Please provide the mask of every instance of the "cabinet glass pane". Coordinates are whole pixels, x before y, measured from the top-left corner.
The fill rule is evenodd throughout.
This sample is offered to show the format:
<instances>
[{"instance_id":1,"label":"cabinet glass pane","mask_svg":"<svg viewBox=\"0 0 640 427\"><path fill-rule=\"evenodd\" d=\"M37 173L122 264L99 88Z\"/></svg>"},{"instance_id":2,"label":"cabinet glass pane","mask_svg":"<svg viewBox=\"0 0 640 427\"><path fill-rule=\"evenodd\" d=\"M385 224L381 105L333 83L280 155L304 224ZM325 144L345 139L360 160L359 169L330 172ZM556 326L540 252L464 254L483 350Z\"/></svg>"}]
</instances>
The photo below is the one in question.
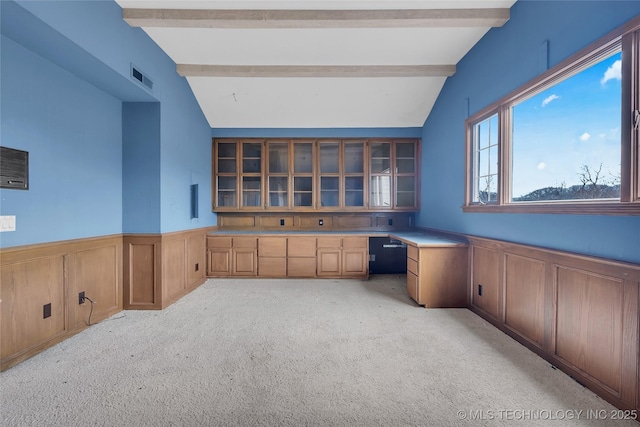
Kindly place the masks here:
<instances>
[{"instance_id":1,"label":"cabinet glass pane","mask_svg":"<svg viewBox=\"0 0 640 427\"><path fill-rule=\"evenodd\" d=\"M217 172L220 173L235 173L236 171L236 159L223 159L219 158L218 161L218 168Z\"/></svg>"},{"instance_id":2,"label":"cabinet glass pane","mask_svg":"<svg viewBox=\"0 0 640 427\"><path fill-rule=\"evenodd\" d=\"M236 173L236 143L220 143L217 145L218 151L218 156L217 173Z\"/></svg>"},{"instance_id":3,"label":"cabinet glass pane","mask_svg":"<svg viewBox=\"0 0 640 427\"><path fill-rule=\"evenodd\" d=\"M321 207L334 206L339 206L339 177L321 177L320 183L321 189Z\"/></svg>"},{"instance_id":4,"label":"cabinet glass pane","mask_svg":"<svg viewBox=\"0 0 640 427\"><path fill-rule=\"evenodd\" d=\"M414 158L415 156L415 144L413 143L397 143L396 146L396 157L410 158Z\"/></svg>"},{"instance_id":5,"label":"cabinet glass pane","mask_svg":"<svg viewBox=\"0 0 640 427\"><path fill-rule=\"evenodd\" d=\"M294 177L294 206L312 206L312 177Z\"/></svg>"},{"instance_id":6,"label":"cabinet glass pane","mask_svg":"<svg viewBox=\"0 0 640 427\"><path fill-rule=\"evenodd\" d=\"M415 182L414 177L397 177L396 205L396 206L401 207L413 207L415 204Z\"/></svg>"},{"instance_id":7,"label":"cabinet glass pane","mask_svg":"<svg viewBox=\"0 0 640 427\"><path fill-rule=\"evenodd\" d=\"M391 207L391 193L390 176L372 176L370 184L370 206L375 207Z\"/></svg>"},{"instance_id":8,"label":"cabinet glass pane","mask_svg":"<svg viewBox=\"0 0 640 427\"><path fill-rule=\"evenodd\" d=\"M396 146L396 173L415 173L415 145L412 143L397 143Z\"/></svg>"},{"instance_id":9,"label":"cabinet glass pane","mask_svg":"<svg viewBox=\"0 0 640 427\"><path fill-rule=\"evenodd\" d=\"M243 206L261 206L260 191L261 186L260 177L243 177L242 184L242 202Z\"/></svg>"},{"instance_id":10,"label":"cabinet glass pane","mask_svg":"<svg viewBox=\"0 0 640 427\"><path fill-rule=\"evenodd\" d=\"M320 173L338 173L339 171L338 167L339 155L339 143L324 143L320 145Z\"/></svg>"},{"instance_id":11,"label":"cabinet glass pane","mask_svg":"<svg viewBox=\"0 0 640 427\"><path fill-rule=\"evenodd\" d=\"M269 143L269 173L288 173L288 143Z\"/></svg>"},{"instance_id":12,"label":"cabinet glass pane","mask_svg":"<svg viewBox=\"0 0 640 427\"><path fill-rule=\"evenodd\" d=\"M288 177L269 177L268 184L269 182L269 206L288 206Z\"/></svg>"},{"instance_id":13,"label":"cabinet glass pane","mask_svg":"<svg viewBox=\"0 0 640 427\"><path fill-rule=\"evenodd\" d=\"M312 145L311 143L295 143L294 146L294 173L312 173L313 168Z\"/></svg>"},{"instance_id":14,"label":"cabinet glass pane","mask_svg":"<svg viewBox=\"0 0 640 427\"><path fill-rule=\"evenodd\" d=\"M364 206L363 181L363 177L345 177L345 206Z\"/></svg>"},{"instance_id":15,"label":"cabinet glass pane","mask_svg":"<svg viewBox=\"0 0 640 427\"><path fill-rule=\"evenodd\" d=\"M242 143L243 149L242 148L243 154L242 161L243 167L242 171L245 173L261 173L261 157L262 143Z\"/></svg>"},{"instance_id":16,"label":"cabinet glass pane","mask_svg":"<svg viewBox=\"0 0 640 427\"><path fill-rule=\"evenodd\" d=\"M390 143L371 143L371 157L370 155L371 162L371 173L390 173L390 151L391 147Z\"/></svg>"},{"instance_id":17,"label":"cabinet glass pane","mask_svg":"<svg viewBox=\"0 0 640 427\"><path fill-rule=\"evenodd\" d=\"M363 143L345 143L344 150L344 165L345 173L363 173L364 156L364 147Z\"/></svg>"},{"instance_id":18,"label":"cabinet glass pane","mask_svg":"<svg viewBox=\"0 0 640 427\"><path fill-rule=\"evenodd\" d=\"M218 196L217 205L221 207L231 207L236 206L236 177L218 177Z\"/></svg>"},{"instance_id":19,"label":"cabinet glass pane","mask_svg":"<svg viewBox=\"0 0 640 427\"><path fill-rule=\"evenodd\" d=\"M237 157L236 156L236 143L220 143L217 145L218 149L218 157L233 158Z\"/></svg>"}]
</instances>

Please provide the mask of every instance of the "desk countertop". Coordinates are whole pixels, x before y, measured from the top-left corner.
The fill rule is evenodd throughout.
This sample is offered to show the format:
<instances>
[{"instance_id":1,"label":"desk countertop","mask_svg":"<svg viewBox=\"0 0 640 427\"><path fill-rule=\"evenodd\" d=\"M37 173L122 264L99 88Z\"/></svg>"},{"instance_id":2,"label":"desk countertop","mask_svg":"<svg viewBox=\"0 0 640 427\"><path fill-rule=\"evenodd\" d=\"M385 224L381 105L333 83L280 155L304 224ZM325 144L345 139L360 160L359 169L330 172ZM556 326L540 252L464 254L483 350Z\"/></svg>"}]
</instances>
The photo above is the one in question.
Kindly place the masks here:
<instances>
[{"instance_id":1,"label":"desk countertop","mask_svg":"<svg viewBox=\"0 0 640 427\"><path fill-rule=\"evenodd\" d=\"M317 236L346 235L372 237L390 237L401 241L408 244L420 247L446 247L467 246L467 242L461 238L457 239L445 237L425 231L416 230L396 231L358 231L336 230L327 231L309 230L302 231L296 230L221 230L210 233L210 235L250 235L263 236L276 235L289 236Z\"/></svg>"}]
</instances>

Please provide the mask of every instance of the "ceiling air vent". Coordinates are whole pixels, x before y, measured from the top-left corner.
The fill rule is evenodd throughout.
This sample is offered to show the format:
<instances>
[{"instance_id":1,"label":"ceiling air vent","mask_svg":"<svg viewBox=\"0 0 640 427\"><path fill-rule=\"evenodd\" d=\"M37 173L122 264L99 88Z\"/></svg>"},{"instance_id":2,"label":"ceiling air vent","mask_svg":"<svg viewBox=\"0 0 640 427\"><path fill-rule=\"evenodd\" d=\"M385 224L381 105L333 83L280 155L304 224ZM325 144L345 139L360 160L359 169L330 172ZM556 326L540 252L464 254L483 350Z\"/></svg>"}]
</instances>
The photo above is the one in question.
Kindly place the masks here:
<instances>
[{"instance_id":1,"label":"ceiling air vent","mask_svg":"<svg viewBox=\"0 0 640 427\"><path fill-rule=\"evenodd\" d=\"M141 83L149 89L152 90L153 88L153 81L146 75L134 66L132 64L131 69L131 74L132 78L133 78Z\"/></svg>"}]
</instances>

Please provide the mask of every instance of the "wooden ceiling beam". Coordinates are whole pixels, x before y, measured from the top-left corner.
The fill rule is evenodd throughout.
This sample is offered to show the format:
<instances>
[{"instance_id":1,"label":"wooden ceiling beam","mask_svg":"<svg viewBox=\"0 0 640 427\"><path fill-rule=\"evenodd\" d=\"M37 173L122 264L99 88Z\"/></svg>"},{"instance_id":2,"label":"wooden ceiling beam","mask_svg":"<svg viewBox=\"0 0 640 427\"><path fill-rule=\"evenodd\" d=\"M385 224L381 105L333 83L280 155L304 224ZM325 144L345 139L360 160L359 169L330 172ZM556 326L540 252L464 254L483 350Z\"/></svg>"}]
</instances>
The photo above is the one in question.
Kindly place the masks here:
<instances>
[{"instance_id":1,"label":"wooden ceiling beam","mask_svg":"<svg viewBox=\"0 0 640 427\"><path fill-rule=\"evenodd\" d=\"M452 76L456 70L456 65L386 65L324 66L294 66L290 65L274 66L234 65L215 65L177 64L177 71L179 75L187 77L271 77L282 78L303 77L326 78L351 77L443 77Z\"/></svg>"},{"instance_id":2,"label":"wooden ceiling beam","mask_svg":"<svg viewBox=\"0 0 640 427\"><path fill-rule=\"evenodd\" d=\"M403 28L426 27L500 27L510 18L510 10L506 8L444 9L355 10L228 10L206 9L143 9L123 8L123 19L133 27L217 28L251 29L266 28Z\"/></svg>"}]
</instances>

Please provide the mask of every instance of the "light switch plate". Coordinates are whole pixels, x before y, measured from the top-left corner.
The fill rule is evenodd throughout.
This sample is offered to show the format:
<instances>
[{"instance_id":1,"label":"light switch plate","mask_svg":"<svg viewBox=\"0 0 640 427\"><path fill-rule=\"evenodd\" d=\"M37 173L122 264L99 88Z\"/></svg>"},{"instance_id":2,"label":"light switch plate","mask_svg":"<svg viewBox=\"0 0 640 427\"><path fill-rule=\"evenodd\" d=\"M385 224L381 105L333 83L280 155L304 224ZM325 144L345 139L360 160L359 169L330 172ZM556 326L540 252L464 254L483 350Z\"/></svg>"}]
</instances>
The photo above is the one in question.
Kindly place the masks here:
<instances>
[{"instance_id":1,"label":"light switch plate","mask_svg":"<svg viewBox=\"0 0 640 427\"><path fill-rule=\"evenodd\" d=\"M6 215L4 216L0 216L0 232L15 231L16 231L16 216L14 215Z\"/></svg>"}]
</instances>

